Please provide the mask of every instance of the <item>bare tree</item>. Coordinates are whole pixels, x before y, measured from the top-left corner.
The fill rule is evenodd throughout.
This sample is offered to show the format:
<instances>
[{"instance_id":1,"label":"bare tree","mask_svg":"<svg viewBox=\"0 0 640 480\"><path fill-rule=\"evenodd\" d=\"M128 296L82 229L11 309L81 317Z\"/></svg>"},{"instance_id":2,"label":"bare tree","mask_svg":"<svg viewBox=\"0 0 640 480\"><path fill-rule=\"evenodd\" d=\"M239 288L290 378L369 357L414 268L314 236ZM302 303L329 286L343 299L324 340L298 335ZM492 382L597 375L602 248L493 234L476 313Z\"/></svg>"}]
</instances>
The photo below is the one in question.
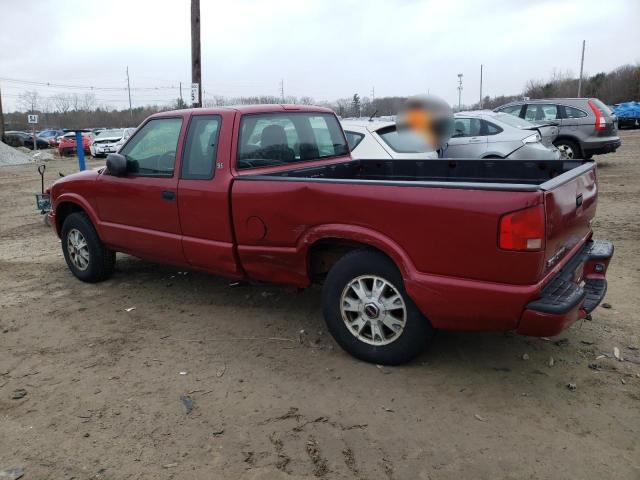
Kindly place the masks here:
<instances>
[{"instance_id":1,"label":"bare tree","mask_svg":"<svg viewBox=\"0 0 640 480\"><path fill-rule=\"evenodd\" d=\"M34 90L30 91L26 91L19 95L18 104L22 107L24 111L28 111L33 112L37 111L40 105L40 96L37 91Z\"/></svg>"},{"instance_id":2,"label":"bare tree","mask_svg":"<svg viewBox=\"0 0 640 480\"><path fill-rule=\"evenodd\" d=\"M57 94L52 97L53 102L55 106L57 112L65 114L70 110L71 106L71 100L69 96L65 94Z\"/></svg>"}]
</instances>

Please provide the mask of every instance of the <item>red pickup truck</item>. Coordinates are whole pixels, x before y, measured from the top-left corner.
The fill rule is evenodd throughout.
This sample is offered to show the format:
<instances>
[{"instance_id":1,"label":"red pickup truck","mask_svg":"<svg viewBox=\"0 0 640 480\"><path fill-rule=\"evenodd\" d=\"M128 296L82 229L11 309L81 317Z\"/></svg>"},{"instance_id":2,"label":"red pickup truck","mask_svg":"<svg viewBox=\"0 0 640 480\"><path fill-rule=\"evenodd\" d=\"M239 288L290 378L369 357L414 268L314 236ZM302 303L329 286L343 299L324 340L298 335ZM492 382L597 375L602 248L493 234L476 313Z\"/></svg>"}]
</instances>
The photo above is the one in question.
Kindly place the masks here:
<instances>
[{"instance_id":1,"label":"red pickup truck","mask_svg":"<svg viewBox=\"0 0 640 480\"><path fill-rule=\"evenodd\" d=\"M63 254L71 272L85 282L104 280L113 272L116 252L241 280L278 283L306 287L316 280L323 283L322 297L324 314L329 330L340 345L357 358L383 364L400 364L418 355L435 329L468 330L514 330L524 335L553 336L597 307L606 292L605 274L614 248L608 241L593 240L590 224L597 207L596 163L571 161L449 160L353 160L336 115L328 109L304 106L266 105L164 112L149 117L117 153L108 156L105 168L80 172L58 180L51 188L52 208L49 219L62 241Z\"/></svg>"}]
</instances>

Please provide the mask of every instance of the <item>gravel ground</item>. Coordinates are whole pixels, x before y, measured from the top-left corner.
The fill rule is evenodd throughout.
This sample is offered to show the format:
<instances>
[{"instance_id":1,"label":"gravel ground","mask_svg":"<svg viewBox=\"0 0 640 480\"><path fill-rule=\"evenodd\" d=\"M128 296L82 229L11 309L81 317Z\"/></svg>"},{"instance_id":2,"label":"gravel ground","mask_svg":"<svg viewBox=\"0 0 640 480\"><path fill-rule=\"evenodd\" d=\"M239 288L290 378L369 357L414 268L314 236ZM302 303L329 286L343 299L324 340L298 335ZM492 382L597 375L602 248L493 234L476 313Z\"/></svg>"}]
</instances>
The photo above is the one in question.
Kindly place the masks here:
<instances>
[{"instance_id":1,"label":"gravel ground","mask_svg":"<svg viewBox=\"0 0 640 480\"><path fill-rule=\"evenodd\" d=\"M23 152L0 141L0 167L25 164L33 162L32 161L31 157Z\"/></svg>"},{"instance_id":2,"label":"gravel ground","mask_svg":"<svg viewBox=\"0 0 640 480\"><path fill-rule=\"evenodd\" d=\"M640 131L623 131L623 146L616 154L599 157L600 200L595 237L613 240L617 249L609 272L608 308L598 307L591 321L580 322L555 339L524 338L510 333L440 333L420 359L403 367L381 368L354 360L337 347L324 328L317 287L303 292L272 286L230 287L224 279L174 269L119 254L116 275L104 283L89 286L74 279L64 264L59 243L35 209L32 194L40 188L35 165L0 168L0 468L23 467L26 479L154 479L158 478L193 479L458 479L463 478L640 479L640 222ZM48 161L48 180L75 169L73 159ZM624 361L612 357L616 347Z\"/></svg>"}]
</instances>

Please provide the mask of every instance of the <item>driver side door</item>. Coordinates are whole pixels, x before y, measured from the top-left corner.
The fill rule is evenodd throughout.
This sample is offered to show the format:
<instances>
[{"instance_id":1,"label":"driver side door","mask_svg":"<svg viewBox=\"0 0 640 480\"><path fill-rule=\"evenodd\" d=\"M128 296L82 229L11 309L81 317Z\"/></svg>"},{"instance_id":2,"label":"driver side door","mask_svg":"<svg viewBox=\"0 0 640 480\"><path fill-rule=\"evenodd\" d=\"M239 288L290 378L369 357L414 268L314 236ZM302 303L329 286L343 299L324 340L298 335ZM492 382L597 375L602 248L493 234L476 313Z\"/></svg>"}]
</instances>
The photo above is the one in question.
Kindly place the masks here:
<instances>
[{"instance_id":1,"label":"driver side door","mask_svg":"<svg viewBox=\"0 0 640 480\"><path fill-rule=\"evenodd\" d=\"M182 142L183 116L154 118L145 123L123 147L120 152L127 160L127 175L120 177L112 176L103 171L97 182L96 201L101 222L104 242L113 249L163 263L185 263L181 245L181 233L178 215L178 190L179 154Z\"/></svg>"}]
</instances>

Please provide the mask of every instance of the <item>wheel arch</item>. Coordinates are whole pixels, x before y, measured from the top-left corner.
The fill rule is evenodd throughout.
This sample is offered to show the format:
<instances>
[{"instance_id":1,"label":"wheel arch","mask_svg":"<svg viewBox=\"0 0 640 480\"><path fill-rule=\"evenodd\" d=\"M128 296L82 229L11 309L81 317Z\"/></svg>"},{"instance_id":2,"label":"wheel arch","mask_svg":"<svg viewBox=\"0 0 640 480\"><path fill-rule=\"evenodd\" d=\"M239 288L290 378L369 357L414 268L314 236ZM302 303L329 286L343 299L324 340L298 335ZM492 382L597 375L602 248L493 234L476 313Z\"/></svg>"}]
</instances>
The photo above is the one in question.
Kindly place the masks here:
<instances>
[{"instance_id":1,"label":"wheel arch","mask_svg":"<svg viewBox=\"0 0 640 480\"><path fill-rule=\"evenodd\" d=\"M578 137L568 134L560 134L553 140L553 144L556 145L556 142L563 141L561 140L566 140L571 141L571 142L576 144L580 151L580 155L583 156L584 154L582 143Z\"/></svg>"},{"instance_id":2,"label":"wheel arch","mask_svg":"<svg viewBox=\"0 0 640 480\"><path fill-rule=\"evenodd\" d=\"M88 216L94 227L100 236L100 232L98 218L95 211L85 199L75 194L63 194L56 200L55 211L55 225L56 231L60 237L60 235L64 221L70 214L78 212L84 213Z\"/></svg>"},{"instance_id":3,"label":"wheel arch","mask_svg":"<svg viewBox=\"0 0 640 480\"><path fill-rule=\"evenodd\" d=\"M306 234L301 242L304 246L308 275L311 282L326 274L337 261L349 252L360 249L370 249L380 252L390 259L398 269L404 279L412 277L415 268L407 253L394 241L385 235L369 228L350 225L326 225L315 228Z\"/></svg>"}]
</instances>

